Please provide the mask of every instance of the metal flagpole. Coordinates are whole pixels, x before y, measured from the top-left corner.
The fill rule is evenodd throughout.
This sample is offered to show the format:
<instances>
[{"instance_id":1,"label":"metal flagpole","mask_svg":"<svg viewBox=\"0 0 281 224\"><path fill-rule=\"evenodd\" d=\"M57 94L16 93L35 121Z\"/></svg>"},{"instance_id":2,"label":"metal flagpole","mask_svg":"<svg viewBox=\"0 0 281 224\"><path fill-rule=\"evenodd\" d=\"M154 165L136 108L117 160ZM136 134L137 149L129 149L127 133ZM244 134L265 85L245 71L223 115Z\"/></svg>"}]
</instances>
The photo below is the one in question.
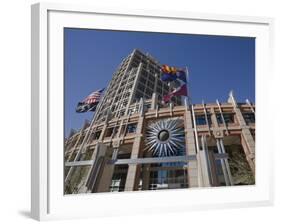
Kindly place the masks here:
<instances>
[{"instance_id":1,"label":"metal flagpole","mask_svg":"<svg viewBox=\"0 0 281 224\"><path fill-rule=\"evenodd\" d=\"M186 86L187 96L185 96L185 103L186 105L184 106L189 107L191 105L191 101L190 92L188 88L189 86L189 74L187 66L185 67L186 79Z\"/></svg>"},{"instance_id":2,"label":"metal flagpole","mask_svg":"<svg viewBox=\"0 0 281 224\"><path fill-rule=\"evenodd\" d=\"M169 89L168 94L169 95L171 94L171 83L172 82L168 81L168 85ZM172 97L168 96L170 97L168 103L169 105L171 101L171 98Z\"/></svg>"}]
</instances>

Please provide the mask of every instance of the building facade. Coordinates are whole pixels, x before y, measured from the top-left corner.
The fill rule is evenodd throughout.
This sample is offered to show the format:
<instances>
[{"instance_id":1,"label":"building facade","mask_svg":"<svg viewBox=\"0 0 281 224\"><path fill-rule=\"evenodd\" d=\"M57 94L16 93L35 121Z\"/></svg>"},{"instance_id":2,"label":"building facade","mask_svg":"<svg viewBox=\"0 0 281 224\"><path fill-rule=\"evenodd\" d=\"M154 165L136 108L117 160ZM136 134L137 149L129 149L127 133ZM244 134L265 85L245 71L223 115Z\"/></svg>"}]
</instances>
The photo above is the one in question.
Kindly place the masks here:
<instances>
[{"instance_id":1,"label":"building facade","mask_svg":"<svg viewBox=\"0 0 281 224\"><path fill-rule=\"evenodd\" d=\"M174 97L169 104L162 103L162 98L174 87L175 83L168 84L160 80L161 66L153 57L138 50L134 50L129 56L124 59L115 72L97 109L95 116L91 122L86 121L78 132L72 132L65 142L65 194L95 192L132 191L221 186L250 185L255 183L255 106L247 100L245 103L238 103L231 91L228 101L224 103L218 101L214 103L190 104L179 97Z\"/></svg>"}]
</instances>

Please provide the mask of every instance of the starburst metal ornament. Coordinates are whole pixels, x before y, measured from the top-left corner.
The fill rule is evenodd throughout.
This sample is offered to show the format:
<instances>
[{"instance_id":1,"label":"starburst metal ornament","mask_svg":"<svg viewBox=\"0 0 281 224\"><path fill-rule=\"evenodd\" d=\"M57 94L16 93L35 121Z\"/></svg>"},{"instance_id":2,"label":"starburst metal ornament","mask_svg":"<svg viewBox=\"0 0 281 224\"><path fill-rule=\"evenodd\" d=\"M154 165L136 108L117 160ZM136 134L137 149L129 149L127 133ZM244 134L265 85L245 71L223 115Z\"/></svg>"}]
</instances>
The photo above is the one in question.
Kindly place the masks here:
<instances>
[{"instance_id":1,"label":"starburst metal ornament","mask_svg":"<svg viewBox=\"0 0 281 224\"><path fill-rule=\"evenodd\" d=\"M147 131L146 134L146 146L145 150L150 151L152 152L153 156L158 156L160 157L177 155L178 151L184 148L184 131L182 123L182 120L178 119L163 119L165 120L160 120L152 123L148 125Z\"/></svg>"}]
</instances>

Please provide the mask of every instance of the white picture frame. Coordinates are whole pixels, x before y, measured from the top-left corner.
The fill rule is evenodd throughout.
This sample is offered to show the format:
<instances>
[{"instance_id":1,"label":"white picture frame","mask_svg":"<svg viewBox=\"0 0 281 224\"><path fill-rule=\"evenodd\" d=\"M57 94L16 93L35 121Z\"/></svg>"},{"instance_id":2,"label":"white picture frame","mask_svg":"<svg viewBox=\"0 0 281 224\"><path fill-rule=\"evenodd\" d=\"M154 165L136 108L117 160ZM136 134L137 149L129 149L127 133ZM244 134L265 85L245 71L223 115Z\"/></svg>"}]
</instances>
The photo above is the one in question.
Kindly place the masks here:
<instances>
[{"instance_id":1,"label":"white picture frame","mask_svg":"<svg viewBox=\"0 0 281 224\"><path fill-rule=\"evenodd\" d=\"M34 219L42 220L89 217L95 217L134 214L201 209L271 205L273 201L273 162L272 153L273 149L269 134L266 130L270 128L271 119L267 116L268 94L270 90L270 79L272 75L273 19L269 18L207 14L186 12L180 12L113 9L104 9L90 6L39 3L32 6L32 159L32 167L31 171L32 183L31 214ZM106 194L89 194L69 196L64 196L63 189L63 84L63 27L95 28L123 30L148 31L162 31L166 29L173 33L179 32L184 33L241 36L251 36L256 38L256 91L257 119L256 148L257 152L256 167L256 185L230 188L208 188L181 190L174 190L154 192L130 192Z\"/></svg>"}]
</instances>

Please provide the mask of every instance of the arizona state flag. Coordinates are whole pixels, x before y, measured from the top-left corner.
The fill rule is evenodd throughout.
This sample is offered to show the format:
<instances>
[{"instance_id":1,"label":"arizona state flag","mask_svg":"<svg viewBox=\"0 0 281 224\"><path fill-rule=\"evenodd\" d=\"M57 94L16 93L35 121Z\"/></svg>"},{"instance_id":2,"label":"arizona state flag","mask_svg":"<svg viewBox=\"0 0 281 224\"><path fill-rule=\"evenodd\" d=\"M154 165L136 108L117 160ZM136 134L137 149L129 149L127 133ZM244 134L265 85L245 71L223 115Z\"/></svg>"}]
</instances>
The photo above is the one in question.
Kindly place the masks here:
<instances>
[{"instance_id":1,"label":"arizona state flag","mask_svg":"<svg viewBox=\"0 0 281 224\"><path fill-rule=\"evenodd\" d=\"M166 65L162 65L161 69L162 73L161 80L164 81L170 81L168 82L174 81L178 79L186 83L186 71L183 69L178 68Z\"/></svg>"}]
</instances>

